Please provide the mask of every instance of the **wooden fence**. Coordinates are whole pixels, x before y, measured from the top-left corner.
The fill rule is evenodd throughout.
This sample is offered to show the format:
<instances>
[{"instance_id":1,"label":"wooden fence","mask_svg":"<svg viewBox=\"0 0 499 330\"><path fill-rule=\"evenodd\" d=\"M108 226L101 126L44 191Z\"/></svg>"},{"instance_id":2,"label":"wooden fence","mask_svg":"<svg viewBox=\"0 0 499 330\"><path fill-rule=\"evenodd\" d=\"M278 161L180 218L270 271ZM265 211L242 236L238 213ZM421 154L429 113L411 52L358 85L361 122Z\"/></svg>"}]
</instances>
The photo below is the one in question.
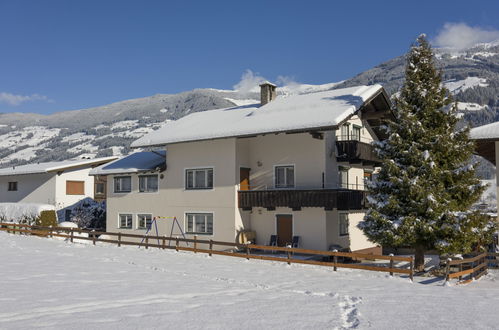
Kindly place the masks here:
<instances>
[{"instance_id":1,"label":"wooden fence","mask_svg":"<svg viewBox=\"0 0 499 330\"><path fill-rule=\"evenodd\" d=\"M486 274L487 274L488 268L497 268L499 265L499 260L497 260L499 253L487 253L485 252L474 257L455 260L448 259L446 263L446 281L457 278L458 280L458 284L465 284L477 279Z\"/></svg>"},{"instance_id":2,"label":"wooden fence","mask_svg":"<svg viewBox=\"0 0 499 330\"><path fill-rule=\"evenodd\" d=\"M248 244L210 240L200 240L195 235L193 239L186 239L177 237L157 236L148 236L133 234L106 232L98 232L74 228L54 227L43 227L9 223L0 223L0 230L15 234L35 235L45 237L60 237L65 238L72 242L76 240L90 240L94 245L98 242L102 242L120 245L130 245L148 248L173 249L177 251L188 251L196 253L206 253L210 256L215 255L220 255L250 259L256 259L281 262L316 265L333 267L334 272L339 268L345 268L387 272L391 275L395 273L408 275L413 281L413 257L389 256L344 252L326 251L306 249ZM354 261L367 260L371 261L382 260L389 263L388 267L377 264L346 263L345 258ZM313 256L322 260L297 259L296 255L306 255ZM98 238L102 235L115 236L116 240ZM220 246L227 247L225 251L214 249L214 246ZM397 267L394 262L405 262L405 266ZM126 240L126 238L143 239L143 242ZM80 235L88 233L88 237ZM285 255L280 256L275 254Z\"/></svg>"}]
</instances>

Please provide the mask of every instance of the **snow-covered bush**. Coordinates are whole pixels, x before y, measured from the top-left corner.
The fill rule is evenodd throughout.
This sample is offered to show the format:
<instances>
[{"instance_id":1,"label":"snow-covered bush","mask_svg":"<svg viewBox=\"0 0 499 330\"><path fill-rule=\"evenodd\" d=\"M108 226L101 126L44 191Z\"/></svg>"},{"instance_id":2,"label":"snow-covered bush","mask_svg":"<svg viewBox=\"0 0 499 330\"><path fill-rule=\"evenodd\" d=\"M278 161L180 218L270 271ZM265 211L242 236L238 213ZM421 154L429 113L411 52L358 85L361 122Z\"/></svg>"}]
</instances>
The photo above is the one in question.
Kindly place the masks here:
<instances>
[{"instance_id":1,"label":"snow-covered bush","mask_svg":"<svg viewBox=\"0 0 499 330\"><path fill-rule=\"evenodd\" d=\"M55 213L55 208L53 205L33 203L0 203L0 222L24 223L22 224L34 225L36 224L41 225L42 215L44 220L47 220L42 222L56 223L57 219ZM51 211L50 214L44 211Z\"/></svg>"},{"instance_id":2,"label":"snow-covered bush","mask_svg":"<svg viewBox=\"0 0 499 330\"><path fill-rule=\"evenodd\" d=\"M81 228L105 228L106 214L106 206L105 202L98 202L89 198L87 198L75 204L71 209L71 221L77 224Z\"/></svg>"}]
</instances>

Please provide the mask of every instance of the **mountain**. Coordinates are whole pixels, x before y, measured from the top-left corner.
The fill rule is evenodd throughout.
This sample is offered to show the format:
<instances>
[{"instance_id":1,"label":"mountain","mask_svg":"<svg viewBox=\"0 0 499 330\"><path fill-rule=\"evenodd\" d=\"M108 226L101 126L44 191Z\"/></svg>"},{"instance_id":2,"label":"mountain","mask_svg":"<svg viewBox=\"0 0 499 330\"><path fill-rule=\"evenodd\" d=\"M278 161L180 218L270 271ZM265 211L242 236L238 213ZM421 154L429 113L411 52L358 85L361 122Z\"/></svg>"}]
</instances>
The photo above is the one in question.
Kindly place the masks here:
<instances>
[{"instance_id":1,"label":"mountain","mask_svg":"<svg viewBox=\"0 0 499 330\"><path fill-rule=\"evenodd\" d=\"M245 93L231 90L198 89L177 94L159 94L148 97L123 101L95 108L60 112L49 115L12 113L0 114L0 168L18 164L76 158L127 154L130 150L129 145L133 140L161 126L165 121L174 120L193 112L255 103L259 102L258 85ZM436 49L437 63L442 70L446 86L453 91L464 120L475 126L499 120L499 42L479 45L466 50ZM343 82L320 85L309 85L293 83L278 88L278 93L284 95L308 93L357 85L381 83L391 95L397 92L403 81L405 61L404 57L400 56L377 66ZM483 166L484 177L490 177L492 172L489 164Z\"/></svg>"}]
</instances>

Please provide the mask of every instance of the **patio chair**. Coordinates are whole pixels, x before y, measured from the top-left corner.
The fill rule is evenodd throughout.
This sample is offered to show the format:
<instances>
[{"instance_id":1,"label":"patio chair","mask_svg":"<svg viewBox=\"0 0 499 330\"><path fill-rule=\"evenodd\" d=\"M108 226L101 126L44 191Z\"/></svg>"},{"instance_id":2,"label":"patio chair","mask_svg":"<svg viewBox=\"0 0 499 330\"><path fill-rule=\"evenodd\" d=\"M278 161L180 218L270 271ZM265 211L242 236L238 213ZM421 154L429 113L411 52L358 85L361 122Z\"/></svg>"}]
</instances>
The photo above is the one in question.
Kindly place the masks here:
<instances>
[{"instance_id":1,"label":"patio chair","mask_svg":"<svg viewBox=\"0 0 499 330\"><path fill-rule=\"evenodd\" d=\"M293 236L292 238L292 242L291 247L294 248L298 248L300 239L300 236Z\"/></svg>"},{"instance_id":2,"label":"patio chair","mask_svg":"<svg viewBox=\"0 0 499 330\"><path fill-rule=\"evenodd\" d=\"M270 240L269 246L277 246L277 235L271 235Z\"/></svg>"}]
</instances>

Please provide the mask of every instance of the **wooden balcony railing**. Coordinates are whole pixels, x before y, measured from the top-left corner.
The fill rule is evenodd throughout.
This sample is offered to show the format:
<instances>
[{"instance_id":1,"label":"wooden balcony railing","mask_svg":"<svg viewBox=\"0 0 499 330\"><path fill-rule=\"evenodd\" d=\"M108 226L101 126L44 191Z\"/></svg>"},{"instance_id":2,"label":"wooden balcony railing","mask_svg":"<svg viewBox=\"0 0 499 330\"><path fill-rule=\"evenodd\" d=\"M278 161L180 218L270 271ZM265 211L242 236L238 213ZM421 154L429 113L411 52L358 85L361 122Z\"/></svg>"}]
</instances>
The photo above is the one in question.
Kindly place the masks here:
<instances>
[{"instance_id":1,"label":"wooden balcony railing","mask_svg":"<svg viewBox=\"0 0 499 330\"><path fill-rule=\"evenodd\" d=\"M299 210L304 207L320 207L326 210L331 210L335 209L342 210L359 210L366 209L366 191L342 189L284 189L280 190L257 190L239 191L238 196L239 208L246 210L250 210L254 207L262 207L271 210L277 207L288 207L294 210Z\"/></svg>"},{"instance_id":2,"label":"wooden balcony railing","mask_svg":"<svg viewBox=\"0 0 499 330\"><path fill-rule=\"evenodd\" d=\"M381 162L375 153L373 144L358 141L354 140L346 140L344 141L336 141L337 151L337 160L340 161L352 163L360 163L373 165L380 164Z\"/></svg>"}]
</instances>

